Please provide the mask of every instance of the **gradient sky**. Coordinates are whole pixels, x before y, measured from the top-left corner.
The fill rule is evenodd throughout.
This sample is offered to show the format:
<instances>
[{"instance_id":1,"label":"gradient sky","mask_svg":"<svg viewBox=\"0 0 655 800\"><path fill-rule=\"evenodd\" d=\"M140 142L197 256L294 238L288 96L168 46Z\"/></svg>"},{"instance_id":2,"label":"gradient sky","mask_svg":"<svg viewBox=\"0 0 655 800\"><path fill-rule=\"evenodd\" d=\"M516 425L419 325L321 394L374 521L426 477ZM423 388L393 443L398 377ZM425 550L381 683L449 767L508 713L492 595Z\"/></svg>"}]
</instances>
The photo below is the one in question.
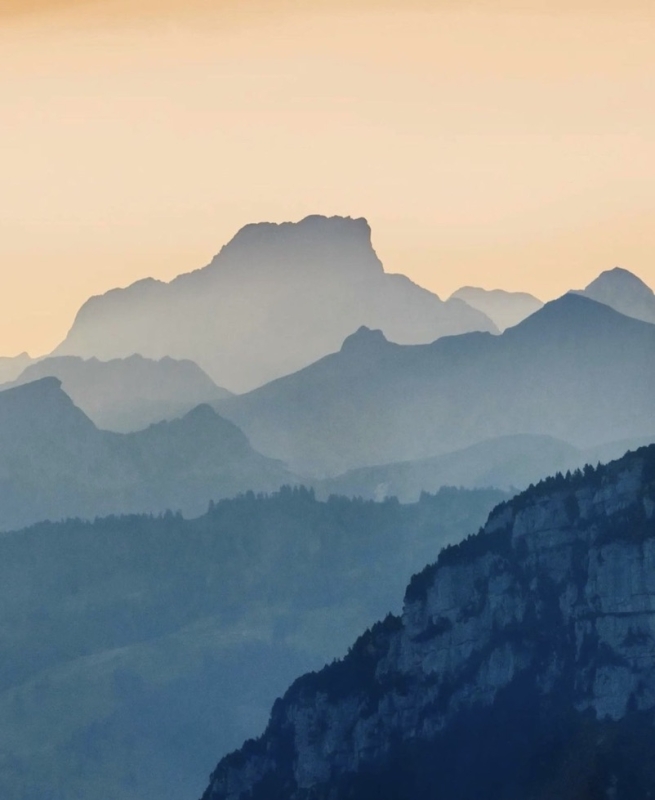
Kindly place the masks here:
<instances>
[{"instance_id":1,"label":"gradient sky","mask_svg":"<svg viewBox=\"0 0 655 800\"><path fill-rule=\"evenodd\" d=\"M149 275L165 279L203 265L246 222L295 220L312 213L366 216L372 225L375 246L388 271L402 272L444 297L463 284L531 291L545 300L587 283L601 271L621 264L655 286L655 13L652 2L603 0L423 0L298 1L288 0L0 0L0 354L47 352L63 338L79 305L89 296Z\"/></svg>"}]
</instances>

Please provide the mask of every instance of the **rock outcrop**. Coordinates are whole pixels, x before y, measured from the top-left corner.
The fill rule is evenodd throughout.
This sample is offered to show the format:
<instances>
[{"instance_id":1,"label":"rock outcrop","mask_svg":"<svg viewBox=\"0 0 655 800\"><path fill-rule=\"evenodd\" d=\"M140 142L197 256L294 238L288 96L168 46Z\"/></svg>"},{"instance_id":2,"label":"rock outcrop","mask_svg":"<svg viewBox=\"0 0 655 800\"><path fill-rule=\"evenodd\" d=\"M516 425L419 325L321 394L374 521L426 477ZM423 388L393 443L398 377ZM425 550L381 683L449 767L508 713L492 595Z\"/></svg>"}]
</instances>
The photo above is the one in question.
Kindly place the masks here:
<instances>
[{"instance_id":1,"label":"rock outcrop","mask_svg":"<svg viewBox=\"0 0 655 800\"><path fill-rule=\"evenodd\" d=\"M402 618L390 616L359 638L345 659L299 679L275 705L265 734L224 759L215 771L203 800L412 800L430 798L467 800L621 798L655 797L655 723L655 446L641 449L603 467L550 478L494 509L481 532L442 552L437 562L413 578L407 589Z\"/></svg>"}]
</instances>

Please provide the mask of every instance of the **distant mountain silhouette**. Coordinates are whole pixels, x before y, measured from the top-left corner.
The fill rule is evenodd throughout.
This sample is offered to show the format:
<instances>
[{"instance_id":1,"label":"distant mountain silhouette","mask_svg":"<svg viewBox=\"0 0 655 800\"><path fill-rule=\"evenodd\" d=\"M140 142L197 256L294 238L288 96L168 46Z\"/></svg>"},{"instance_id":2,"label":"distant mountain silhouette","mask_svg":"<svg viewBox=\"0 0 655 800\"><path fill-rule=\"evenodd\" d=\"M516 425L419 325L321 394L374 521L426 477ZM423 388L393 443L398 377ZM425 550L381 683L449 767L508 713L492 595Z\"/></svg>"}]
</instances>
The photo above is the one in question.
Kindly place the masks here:
<instances>
[{"instance_id":1,"label":"distant mountain silhouette","mask_svg":"<svg viewBox=\"0 0 655 800\"><path fill-rule=\"evenodd\" d=\"M503 490L522 490L541 479L545 475L583 468L587 464L594 464L619 457L628 450L655 442L655 427L653 435L612 442L586 450L582 450L560 440L544 435L515 434L487 440L463 449L431 458L355 469L332 478L314 482L314 488L320 498L335 494L381 501L387 497L396 497L402 502L415 502L423 492L433 492L444 486L471 488L494 487Z\"/></svg>"},{"instance_id":2,"label":"distant mountain silhouette","mask_svg":"<svg viewBox=\"0 0 655 800\"><path fill-rule=\"evenodd\" d=\"M423 491L434 491L443 485L472 488L493 486L502 489L522 489L545 475L585 465L581 451L571 445L548 436L518 434L491 439L461 450L426 459L355 469L336 477L314 484L319 496L335 494L381 500L395 495L402 502L415 502Z\"/></svg>"},{"instance_id":3,"label":"distant mountain silhouette","mask_svg":"<svg viewBox=\"0 0 655 800\"><path fill-rule=\"evenodd\" d=\"M13 381L34 361L25 351L17 356L13 357L0 357L0 384Z\"/></svg>"},{"instance_id":4,"label":"distant mountain silhouette","mask_svg":"<svg viewBox=\"0 0 655 800\"><path fill-rule=\"evenodd\" d=\"M54 378L44 379L0 392L0 530L20 527L44 519L59 519L71 516L93 518L98 515L134 512L162 512L167 509L180 510L189 515L203 513L210 501L248 490L270 491L294 480L282 465L255 452L242 432L207 405L200 405L180 419L156 424L136 433L120 434L99 430L62 390L60 382Z\"/></svg>"},{"instance_id":5,"label":"distant mountain silhouette","mask_svg":"<svg viewBox=\"0 0 655 800\"><path fill-rule=\"evenodd\" d=\"M176 360L166 357L156 361L135 354L127 358L103 361L93 358L85 360L75 356L50 357L28 366L15 381L14 385L29 383L44 377L56 377L61 381L63 390L72 400L99 428L122 432L139 430L150 424L182 415L201 403L207 403L228 397L231 393L215 384L196 364L188 360Z\"/></svg>"},{"instance_id":6,"label":"distant mountain silhouette","mask_svg":"<svg viewBox=\"0 0 655 800\"><path fill-rule=\"evenodd\" d=\"M655 324L655 295L650 287L628 270L617 267L602 273L583 290L576 292L596 301L603 303L628 316Z\"/></svg>"},{"instance_id":7,"label":"distant mountain silhouette","mask_svg":"<svg viewBox=\"0 0 655 800\"><path fill-rule=\"evenodd\" d=\"M622 438L647 436L655 432L655 326L623 316L607 306L570 293L546 306L500 336L478 333L443 338L429 345L404 346L387 342L381 334L362 329L345 341L341 350L296 373L247 394L220 402L219 410L244 430L257 450L286 461L296 471L324 478L357 467L426 458L468 447L486 439L515 434L551 435L582 449Z\"/></svg>"},{"instance_id":8,"label":"distant mountain silhouette","mask_svg":"<svg viewBox=\"0 0 655 800\"><path fill-rule=\"evenodd\" d=\"M65 341L53 353L110 359L138 353L156 359L166 356L192 359L220 385L235 391L247 390L294 371L337 349L345 337L362 324L383 329L389 339L403 343L430 342L442 336L475 330L496 331L494 324L484 315L457 298L445 302L402 275L387 274L372 247L370 226L364 219L310 216L297 223L246 225L205 268L181 275L168 284L150 278L90 299L82 306Z\"/></svg>"},{"instance_id":9,"label":"distant mountain silhouette","mask_svg":"<svg viewBox=\"0 0 655 800\"><path fill-rule=\"evenodd\" d=\"M502 290L487 290L476 287L467 286L461 288L452 294L450 299L459 299L482 312L492 320L500 331L517 324L543 306L543 302L530 294L522 292L510 292Z\"/></svg>"}]
</instances>

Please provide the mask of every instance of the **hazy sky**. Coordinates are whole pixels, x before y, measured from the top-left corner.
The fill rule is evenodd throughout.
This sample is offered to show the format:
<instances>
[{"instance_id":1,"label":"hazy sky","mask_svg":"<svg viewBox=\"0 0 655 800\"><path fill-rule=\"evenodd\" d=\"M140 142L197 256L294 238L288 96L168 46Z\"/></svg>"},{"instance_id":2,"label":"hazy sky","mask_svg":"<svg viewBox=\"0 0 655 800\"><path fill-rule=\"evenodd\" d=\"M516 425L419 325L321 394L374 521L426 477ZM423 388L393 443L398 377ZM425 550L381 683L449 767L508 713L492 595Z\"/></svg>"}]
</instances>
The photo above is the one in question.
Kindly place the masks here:
<instances>
[{"instance_id":1,"label":"hazy sky","mask_svg":"<svg viewBox=\"0 0 655 800\"><path fill-rule=\"evenodd\" d=\"M406 1L240 0L0 0L0 354L47 352L63 338L79 305L89 296L149 275L165 279L203 265L246 222L294 220L311 213L365 215L372 224L375 246L388 271L402 272L444 297L463 284L531 291L545 299L588 283L599 271L620 264L655 286L655 13L652 2L601 0L460 0Z\"/></svg>"}]
</instances>

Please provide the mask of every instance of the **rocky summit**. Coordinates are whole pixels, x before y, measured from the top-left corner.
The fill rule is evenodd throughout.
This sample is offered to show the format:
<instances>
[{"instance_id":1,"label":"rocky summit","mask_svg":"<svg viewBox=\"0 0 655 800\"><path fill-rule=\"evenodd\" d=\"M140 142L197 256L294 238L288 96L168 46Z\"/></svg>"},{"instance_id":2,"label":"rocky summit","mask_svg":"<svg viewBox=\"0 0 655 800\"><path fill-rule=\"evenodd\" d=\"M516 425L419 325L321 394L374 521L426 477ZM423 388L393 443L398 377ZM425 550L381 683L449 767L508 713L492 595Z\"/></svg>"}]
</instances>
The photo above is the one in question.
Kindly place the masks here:
<instances>
[{"instance_id":1,"label":"rocky summit","mask_svg":"<svg viewBox=\"0 0 655 800\"><path fill-rule=\"evenodd\" d=\"M640 800L655 796L655 513L655 446L639 449L610 464L549 478L494 509L481 532L441 552L438 561L413 577L407 589L402 617L390 616L366 632L352 647L346 658L300 678L274 706L266 733L220 761L203 800L460 800Z\"/></svg>"},{"instance_id":2,"label":"rocky summit","mask_svg":"<svg viewBox=\"0 0 655 800\"><path fill-rule=\"evenodd\" d=\"M457 298L445 301L401 275L386 273L373 247L370 226L364 218L311 216L296 223L258 223L245 226L225 245L207 267L180 275L169 283L147 279L88 300L79 311L70 332L54 354L110 359L125 358L135 353L158 360L165 356L193 360L220 385L235 391L245 391L295 371L340 348L343 339L362 325L382 329L391 340L404 343L431 342L440 337L471 331L498 331L493 322L483 313Z\"/></svg>"}]
</instances>

